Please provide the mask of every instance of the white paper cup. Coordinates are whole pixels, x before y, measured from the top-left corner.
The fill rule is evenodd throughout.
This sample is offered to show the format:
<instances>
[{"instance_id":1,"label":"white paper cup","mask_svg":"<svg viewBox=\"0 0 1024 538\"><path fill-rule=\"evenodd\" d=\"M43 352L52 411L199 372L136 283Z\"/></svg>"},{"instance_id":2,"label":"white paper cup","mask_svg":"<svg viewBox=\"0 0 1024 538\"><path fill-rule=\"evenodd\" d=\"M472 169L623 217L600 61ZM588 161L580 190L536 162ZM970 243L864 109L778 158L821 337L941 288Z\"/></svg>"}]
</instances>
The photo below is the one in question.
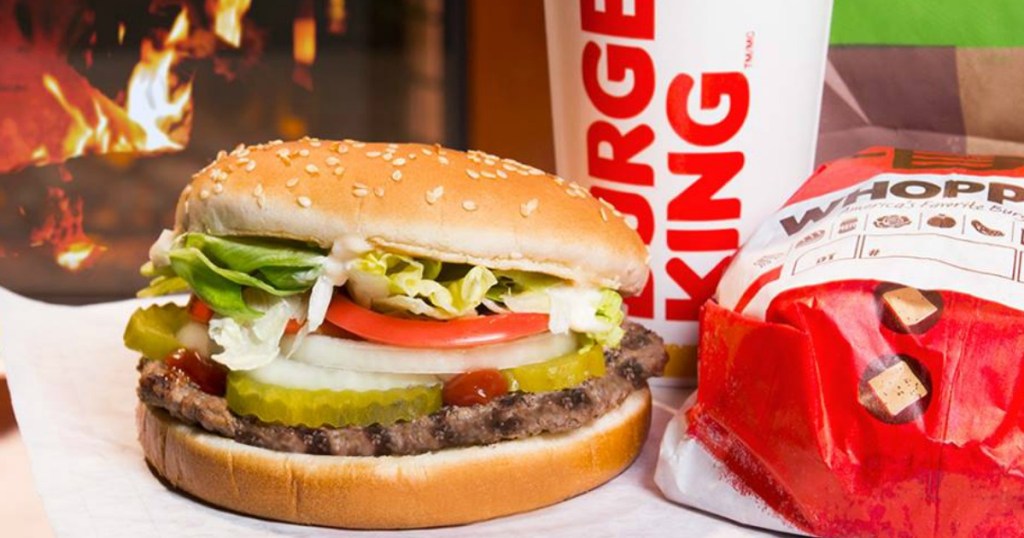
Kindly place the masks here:
<instances>
[{"instance_id":1,"label":"white paper cup","mask_svg":"<svg viewBox=\"0 0 1024 538\"><path fill-rule=\"evenodd\" d=\"M630 318L660 333L669 345L670 360L666 377L694 379L698 309L712 294L728 260L764 217L782 205L810 173L814 156L832 0L545 0L545 8L557 168L558 174L582 183L630 217L650 249L652 276L643 295L628 300Z\"/></svg>"}]
</instances>

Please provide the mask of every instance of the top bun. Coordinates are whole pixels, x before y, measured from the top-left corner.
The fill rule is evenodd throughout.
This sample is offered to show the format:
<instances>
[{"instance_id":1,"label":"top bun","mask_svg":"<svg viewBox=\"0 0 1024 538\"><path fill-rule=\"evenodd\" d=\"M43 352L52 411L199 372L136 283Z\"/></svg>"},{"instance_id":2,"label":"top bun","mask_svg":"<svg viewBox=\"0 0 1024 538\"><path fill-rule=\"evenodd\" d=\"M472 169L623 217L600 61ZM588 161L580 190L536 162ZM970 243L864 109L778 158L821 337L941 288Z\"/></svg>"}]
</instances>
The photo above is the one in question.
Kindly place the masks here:
<instances>
[{"instance_id":1,"label":"top bun","mask_svg":"<svg viewBox=\"0 0 1024 538\"><path fill-rule=\"evenodd\" d=\"M303 240L329 249L336 240L361 239L380 249L449 262L478 264L495 269L532 271L556 276L578 283L609 287L630 295L640 292L647 278L647 250L638 235L608 203L594 198L581 186L520 163L477 151L464 152L428 145L306 139L239 147L229 154L221 152L216 160L195 175L177 203L176 232L195 231L224 236L258 236Z\"/></svg>"}]
</instances>

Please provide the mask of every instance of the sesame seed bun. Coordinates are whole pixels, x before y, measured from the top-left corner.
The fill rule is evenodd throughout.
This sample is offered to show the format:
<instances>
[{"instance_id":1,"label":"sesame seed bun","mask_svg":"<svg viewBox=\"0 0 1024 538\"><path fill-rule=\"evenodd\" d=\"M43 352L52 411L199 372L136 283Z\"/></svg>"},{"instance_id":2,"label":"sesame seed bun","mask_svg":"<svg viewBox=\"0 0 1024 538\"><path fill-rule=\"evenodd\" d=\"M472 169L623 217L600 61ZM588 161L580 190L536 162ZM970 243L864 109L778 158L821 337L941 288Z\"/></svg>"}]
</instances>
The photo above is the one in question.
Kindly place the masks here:
<instances>
[{"instance_id":1,"label":"sesame seed bun","mask_svg":"<svg viewBox=\"0 0 1024 538\"><path fill-rule=\"evenodd\" d=\"M638 294L647 279L647 250L637 234L611 206L592 197L585 188L529 166L476 151L465 152L418 144L395 144L305 139L238 148L229 154L224 153L195 176L180 198L176 218L176 231L196 231L218 235L245 235L297 239L329 247L338 239L359 238L377 248L449 262L478 264L491 268L546 273L583 284L614 288L625 294Z\"/></svg>"},{"instance_id":2,"label":"sesame seed bun","mask_svg":"<svg viewBox=\"0 0 1024 538\"><path fill-rule=\"evenodd\" d=\"M136 411L141 443L153 469L175 487L215 505L259 517L304 524L367 529L417 528L461 524L527 511L552 504L587 491L615 477L636 458L648 434L651 401L648 389L634 391L619 407L589 425L567 433L543 435L491 445L453 449L413 456L343 457L283 453L245 445L178 422L161 410L141 404Z\"/></svg>"}]
</instances>

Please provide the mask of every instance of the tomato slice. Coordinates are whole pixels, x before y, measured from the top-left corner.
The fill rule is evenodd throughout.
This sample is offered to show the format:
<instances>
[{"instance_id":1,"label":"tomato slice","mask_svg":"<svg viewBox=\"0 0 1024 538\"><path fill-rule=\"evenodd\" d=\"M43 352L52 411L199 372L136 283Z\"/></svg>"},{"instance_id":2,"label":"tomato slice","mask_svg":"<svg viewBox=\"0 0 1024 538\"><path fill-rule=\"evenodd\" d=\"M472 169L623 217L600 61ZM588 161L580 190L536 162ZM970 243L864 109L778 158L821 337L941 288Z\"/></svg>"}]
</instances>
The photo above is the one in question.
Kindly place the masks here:
<instances>
[{"instance_id":1,"label":"tomato slice","mask_svg":"<svg viewBox=\"0 0 1024 538\"><path fill-rule=\"evenodd\" d=\"M507 341L547 331L549 318L548 314L528 313L497 314L449 320L429 320L398 318L378 313L355 304L343 294L335 294L327 311L326 320L333 324L367 340L401 347L436 348L468 347Z\"/></svg>"},{"instance_id":2,"label":"tomato slice","mask_svg":"<svg viewBox=\"0 0 1024 538\"><path fill-rule=\"evenodd\" d=\"M294 319L290 319L287 323L285 329L285 334L294 335L301 331L302 328L305 324L305 322L300 322Z\"/></svg>"},{"instance_id":3,"label":"tomato slice","mask_svg":"<svg viewBox=\"0 0 1024 538\"><path fill-rule=\"evenodd\" d=\"M208 324L212 318L214 314L211 308L195 295L192 295L190 298L186 308L193 320L202 324Z\"/></svg>"}]
</instances>

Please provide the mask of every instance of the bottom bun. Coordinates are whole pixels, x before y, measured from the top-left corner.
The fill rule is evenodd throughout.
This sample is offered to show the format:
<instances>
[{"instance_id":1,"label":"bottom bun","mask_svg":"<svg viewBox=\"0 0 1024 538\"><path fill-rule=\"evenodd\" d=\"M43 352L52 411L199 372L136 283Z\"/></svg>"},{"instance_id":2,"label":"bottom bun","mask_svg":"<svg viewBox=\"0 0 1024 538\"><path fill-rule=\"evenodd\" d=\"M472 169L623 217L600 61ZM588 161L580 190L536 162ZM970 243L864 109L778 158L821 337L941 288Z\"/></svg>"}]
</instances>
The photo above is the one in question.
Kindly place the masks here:
<instances>
[{"instance_id":1,"label":"bottom bun","mask_svg":"<svg viewBox=\"0 0 1024 538\"><path fill-rule=\"evenodd\" d=\"M651 398L648 389L635 391L616 409L583 428L560 434L549 434L484 446L467 447L411 456L351 457L283 453L242 444L181 423L161 410L140 403L137 414L140 438L146 457L157 473L173 486L210 503L241 513L288 522L346 528L377 529L432 527L467 523L531 510L550 505L592 489L618 475L636 458L647 436L650 420Z\"/></svg>"}]
</instances>

